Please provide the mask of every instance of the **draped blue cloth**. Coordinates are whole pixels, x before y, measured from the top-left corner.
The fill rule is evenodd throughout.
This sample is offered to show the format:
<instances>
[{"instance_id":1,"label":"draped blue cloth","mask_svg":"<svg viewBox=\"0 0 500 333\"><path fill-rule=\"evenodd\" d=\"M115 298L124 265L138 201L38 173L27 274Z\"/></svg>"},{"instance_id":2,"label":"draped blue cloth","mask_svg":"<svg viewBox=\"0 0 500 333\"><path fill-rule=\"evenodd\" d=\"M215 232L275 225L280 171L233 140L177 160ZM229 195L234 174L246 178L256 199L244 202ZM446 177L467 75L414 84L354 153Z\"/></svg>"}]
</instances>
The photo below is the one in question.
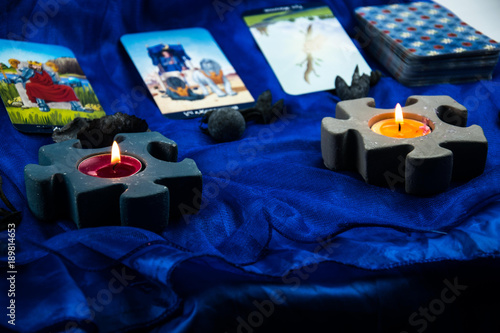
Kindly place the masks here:
<instances>
[{"instance_id":1,"label":"draped blue cloth","mask_svg":"<svg viewBox=\"0 0 500 333\"><path fill-rule=\"evenodd\" d=\"M27 207L23 171L25 164L36 163L39 147L53 142L49 136L24 134L13 129L4 108L0 111L0 169L5 194L24 215L16 233L15 327L7 322L9 279L0 279L1 332L148 332L254 332L319 331L323 326L334 332L500 332L499 318L500 179L500 69L497 65L492 80L461 84L444 84L410 88L385 75L370 93L379 108L390 108L412 95L449 95L469 109L468 125L481 125L489 144L485 173L467 182L454 182L447 191L427 198L408 195L402 191L368 185L353 171L334 172L324 167L320 149L320 124L323 117L334 116L338 97L326 91L293 97L284 93L240 15L246 10L290 3L283 1L117 1L27 0L5 4L0 12L0 38L61 45L72 49L107 113L124 112L147 120L150 128L177 142L180 159L193 158L203 174L203 198L200 213L175 219L160 234L129 227L103 227L78 230L72 221L61 220L50 223L35 220ZM199 130L199 119L171 120L161 115L119 40L123 34L203 26L210 31L254 97L270 88L274 100L285 99L287 115L272 125L249 124L241 140L218 144ZM358 6L390 3L382 0L326 1L353 39L357 33L353 11ZM0 233L2 277L7 275L7 232ZM359 48L372 68L383 70L375 59Z\"/></svg>"}]
</instances>

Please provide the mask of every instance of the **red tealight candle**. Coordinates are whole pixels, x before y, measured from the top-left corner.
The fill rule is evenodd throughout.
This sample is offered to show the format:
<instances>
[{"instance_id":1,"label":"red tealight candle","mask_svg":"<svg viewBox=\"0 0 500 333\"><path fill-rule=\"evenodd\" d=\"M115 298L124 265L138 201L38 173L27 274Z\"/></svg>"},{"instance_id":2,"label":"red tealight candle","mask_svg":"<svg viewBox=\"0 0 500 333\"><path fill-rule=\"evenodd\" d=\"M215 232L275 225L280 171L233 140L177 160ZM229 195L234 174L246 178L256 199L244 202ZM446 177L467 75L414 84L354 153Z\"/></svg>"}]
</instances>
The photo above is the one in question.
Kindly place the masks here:
<instances>
[{"instance_id":1,"label":"red tealight candle","mask_svg":"<svg viewBox=\"0 0 500 333\"><path fill-rule=\"evenodd\" d=\"M121 155L117 143L114 141L111 154L100 154L89 157L82 161L78 166L79 171L90 176L101 178L114 178L127 177L137 173L142 169L142 163L137 158L127 155Z\"/></svg>"}]
</instances>

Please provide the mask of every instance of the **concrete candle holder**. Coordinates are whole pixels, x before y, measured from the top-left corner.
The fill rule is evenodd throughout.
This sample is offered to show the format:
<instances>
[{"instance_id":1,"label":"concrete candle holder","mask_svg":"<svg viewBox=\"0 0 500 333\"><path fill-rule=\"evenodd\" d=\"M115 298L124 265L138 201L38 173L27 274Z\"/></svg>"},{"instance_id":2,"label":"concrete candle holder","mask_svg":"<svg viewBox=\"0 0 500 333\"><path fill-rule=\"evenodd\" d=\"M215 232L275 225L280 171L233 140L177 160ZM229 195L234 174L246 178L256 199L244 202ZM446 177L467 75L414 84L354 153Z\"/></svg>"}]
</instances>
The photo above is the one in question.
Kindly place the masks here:
<instances>
[{"instance_id":1,"label":"concrete candle holder","mask_svg":"<svg viewBox=\"0 0 500 333\"><path fill-rule=\"evenodd\" d=\"M41 147L39 151L39 165L30 164L25 167L25 181L29 208L37 218L47 221L69 217L81 228L108 225L119 225L139 227L157 232L162 230L167 224L170 216L177 216L181 212L197 213L200 204L196 199L202 192L202 175L193 160L185 159L177 163L177 144L156 132L120 134L114 136L123 155L133 156L142 162L142 170L128 177L110 178L101 178L90 176L78 171L78 166L82 160L95 155L110 152L110 147L95 149L82 149L79 140L70 140Z\"/></svg>"},{"instance_id":2,"label":"concrete candle holder","mask_svg":"<svg viewBox=\"0 0 500 333\"><path fill-rule=\"evenodd\" d=\"M381 135L372 131L371 125L382 118L395 113L393 109L376 109L373 98L364 98L339 102L336 108L336 118L327 117L323 119L321 129L321 141L322 157L327 168L334 170L357 170L367 183L394 189L397 184L404 184L406 193L418 195L429 195L445 191L452 180L469 180L481 174L484 170L488 144L481 127L474 125L466 128L467 116L467 109L448 96L410 96L407 100L403 112L404 117L428 123L432 132L424 136L413 138L395 138Z\"/></svg>"}]
</instances>

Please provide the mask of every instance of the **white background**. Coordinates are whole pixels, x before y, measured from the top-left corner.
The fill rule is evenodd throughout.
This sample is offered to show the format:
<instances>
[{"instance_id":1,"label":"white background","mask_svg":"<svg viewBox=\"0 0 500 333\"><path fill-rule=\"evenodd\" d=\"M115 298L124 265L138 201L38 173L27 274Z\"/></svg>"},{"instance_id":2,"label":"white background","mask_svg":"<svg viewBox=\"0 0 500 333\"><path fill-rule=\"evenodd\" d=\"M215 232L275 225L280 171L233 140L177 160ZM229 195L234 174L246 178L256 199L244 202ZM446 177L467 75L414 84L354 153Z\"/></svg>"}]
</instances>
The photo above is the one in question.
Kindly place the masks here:
<instances>
[{"instance_id":1,"label":"white background","mask_svg":"<svg viewBox=\"0 0 500 333\"><path fill-rule=\"evenodd\" d=\"M498 42L500 42L500 0L435 0L435 2L439 3L453 12L465 22L489 37L492 38Z\"/></svg>"}]
</instances>

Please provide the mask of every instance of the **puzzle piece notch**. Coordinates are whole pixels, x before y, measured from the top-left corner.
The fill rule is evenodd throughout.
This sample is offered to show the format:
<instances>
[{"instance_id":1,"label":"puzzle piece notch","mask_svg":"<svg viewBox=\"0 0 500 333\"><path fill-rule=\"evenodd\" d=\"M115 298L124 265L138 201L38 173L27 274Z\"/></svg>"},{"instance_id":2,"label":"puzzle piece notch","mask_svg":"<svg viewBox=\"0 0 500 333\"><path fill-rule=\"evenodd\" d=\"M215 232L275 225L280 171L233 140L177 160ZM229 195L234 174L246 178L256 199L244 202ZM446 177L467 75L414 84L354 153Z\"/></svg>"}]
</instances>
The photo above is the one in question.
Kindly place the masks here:
<instances>
[{"instance_id":1,"label":"puzzle piece notch","mask_svg":"<svg viewBox=\"0 0 500 333\"><path fill-rule=\"evenodd\" d=\"M383 136L372 131L369 125L370 119L380 114L395 111L375 108L375 103L372 97L339 102L336 108L336 119L329 117L323 119L321 129L321 145L323 159L326 167L333 170L356 170L370 184L393 188L398 184L404 184L406 193L421 195L428 195L446 191L452 179L467 180L479 175L484 171L487 152L487 141L481 128L476 125L465 127L467 119L467 109L448 96L409 96L402 113L418 114L431 120L434 125L433 131L427 136L409 139L399 139Z\"/></svg>"},{"instance_id":2,"label":"puzzle piece notch","mask_svg":"<svg viewBox=\"0 0 500 333\"><path fill-rule=\"evenodd\" d=\"M34 215L41 220L50 221L59 218L72 218L79 228L107 225L125 225L143 228L154 231L161 231L167 224L170 217L178 216L181 202L190 206L189 213L197 213L200 207L198 197L202 190L202 176L194 161L188 158L177 163L177 144L156 132L145 133L136 133L118 134L115 138L120 144L121 154L128 154L139 158L143 164L143 170L135 175L119 178L99 178L86 175L77 170L78 164L85 158L93 154L109 153L110 148L90 149L82 149L78 140L71 140L41 147L39 151L39 165L30 164L25 167L25 180L29 206Z\"/></svg>"},{"instance_id":3,"label":"puzzle piece notch","mask_svg":"<svg viewBox=\"0 0 500 333\"><path fill-rule=\"evenodd\" d=\"M422 109L426 109L429 108L434 109L437 116L440 120L447 124L462 127L466 127L468 116L468 110L449 96L444 95L438 96L418 96L416 95L408 97L405 106L407 111L417 113ZM429 101L426 97L432 97L434 101Z\"/></svg>"}]
</instances>

